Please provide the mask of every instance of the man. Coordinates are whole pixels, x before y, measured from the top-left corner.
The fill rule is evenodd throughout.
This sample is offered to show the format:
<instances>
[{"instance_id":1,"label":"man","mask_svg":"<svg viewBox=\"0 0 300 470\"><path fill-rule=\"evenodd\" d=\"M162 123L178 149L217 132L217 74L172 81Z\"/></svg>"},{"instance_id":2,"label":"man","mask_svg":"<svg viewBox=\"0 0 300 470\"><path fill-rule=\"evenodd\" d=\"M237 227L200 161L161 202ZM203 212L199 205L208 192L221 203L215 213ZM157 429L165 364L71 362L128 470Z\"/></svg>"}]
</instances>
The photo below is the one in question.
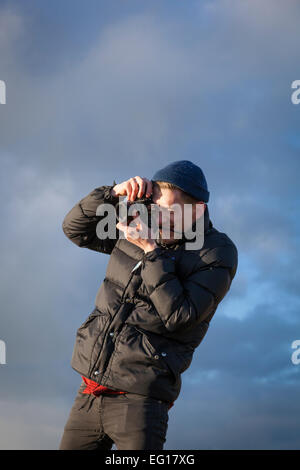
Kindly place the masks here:
<instances>
[{"instance_id":1,"label":"man","mask_svg":"<svg viewBox=\"0 0 300 470\"><path fill-rule=\"evenodd\" d=\"M78 330L71 362L72 368L82 375L82 382L79 388L61 439L60 449L88 449L109 450L114 442L118 450L163 449L168 426L168 411L178 397L181 389L181 375L191 364L194 352L203 339L218 305L227 293L237 270L238 256L236 246L225 233L219 232L210 221L207 204L209 197L206 180L201 168L187 160L179 160L168 165L154 174L151 180L137 176L122 183L98 187L78 202L63 220L63 231L70 240L79 246L110 255L105 277L96 296L95 308ZM150 229L143 238L140 234L145 225L137 216L130 228L120 221L116 224L118 236L105 239L97 236L97 225L103 218L96 209L103 204L113 204L115 208L121 195L132 202L139 198L152 196L153 203L164 211L171 212L176 203L183 209L192 207L192 228L203 215L204 227L204 241L199 249L187 248L185 232L175 227L176 218L170 216L170 237L165 236L163 218L158 216L158 235L152 239Z\"/></svg>"}]
</instances>

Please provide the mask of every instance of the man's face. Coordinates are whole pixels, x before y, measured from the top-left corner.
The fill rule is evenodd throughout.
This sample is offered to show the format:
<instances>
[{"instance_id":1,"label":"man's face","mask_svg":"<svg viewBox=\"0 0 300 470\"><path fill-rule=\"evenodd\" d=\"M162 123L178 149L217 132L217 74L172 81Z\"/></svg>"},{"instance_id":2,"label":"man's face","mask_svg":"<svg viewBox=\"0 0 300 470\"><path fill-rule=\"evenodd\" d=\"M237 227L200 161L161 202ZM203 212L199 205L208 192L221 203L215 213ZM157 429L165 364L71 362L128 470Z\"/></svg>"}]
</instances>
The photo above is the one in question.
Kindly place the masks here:
<instances>
[{"instance_id":1,"label":"man's face","mask_svg":"<svg viewBox=\"0 0 300 470\"><path fill-rule=\"evenodd\" d=\"M200 201L193 204L185 202L182 196L182 192L176 189L162 188L158 188L154 186L152 197L153 202L159 206L162 210L159 211L158 218L158 223L160 238L164 243L173 243L177 239L181 239L184 231L188 229L197 218L201 217L205 209L206 205ZM166 233L162 233L164 227ZM168 227L170 227L170 231L168 233Z\"/></svg>"}]
</instances>

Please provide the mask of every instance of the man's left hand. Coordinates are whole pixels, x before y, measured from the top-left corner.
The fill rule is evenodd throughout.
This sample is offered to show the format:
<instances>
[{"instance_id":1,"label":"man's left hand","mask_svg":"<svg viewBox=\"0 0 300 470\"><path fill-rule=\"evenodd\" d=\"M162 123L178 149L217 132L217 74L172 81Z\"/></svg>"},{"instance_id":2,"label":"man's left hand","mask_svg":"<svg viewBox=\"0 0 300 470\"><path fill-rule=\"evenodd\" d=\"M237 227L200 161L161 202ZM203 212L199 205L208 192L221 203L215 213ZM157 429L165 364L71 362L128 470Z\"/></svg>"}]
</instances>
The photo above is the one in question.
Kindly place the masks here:
<instances>
[{"instance_id":1,"label":"man's left hand","mask_svg":"<svg viewBox=\"0 0 300 470\"><path fill-rule=\"evenodd\" d=\"M128 226L123 223L118 222L116 226L119 230L123 232L127 240L132 243L141 248L146 253L153 250L158 247L155 240L151 239L150 235L152 230L143 222L138 215Z\"/></svg>"}]
</instances>

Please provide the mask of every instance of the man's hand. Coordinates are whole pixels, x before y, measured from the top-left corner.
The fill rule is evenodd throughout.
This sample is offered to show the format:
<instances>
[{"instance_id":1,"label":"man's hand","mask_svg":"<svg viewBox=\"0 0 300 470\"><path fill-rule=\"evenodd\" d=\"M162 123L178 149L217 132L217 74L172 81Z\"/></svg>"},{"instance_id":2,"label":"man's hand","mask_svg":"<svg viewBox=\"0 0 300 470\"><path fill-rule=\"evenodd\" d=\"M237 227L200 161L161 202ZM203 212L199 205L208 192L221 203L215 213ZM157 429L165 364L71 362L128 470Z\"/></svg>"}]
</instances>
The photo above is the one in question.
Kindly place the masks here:
<instances>
[{"instance_id":1,"label":"man's hand","mask_svg":"<svg viewBox=\"0 0 300 470\"><path fill-rule=\"evenodd\" d=\"M139 198L143 196L144 192L146 197L149 197L152 193L152 182L146 178L143 178L139 176L135 176L137 177L133 177L126 181L116 185L112 188L111 193L114 196L127 196L128 201L133 201L136 199L136 195Z\"/></svg>"},{"instance_id":2,"label":"man's hand","mask_svg":"<svg viewBox=\"0 0 300 470\"><path fill-rule=\"evenodd\" d=\"M151 239L151 230L141 219L139 215L137 215L132 222L128 226L120 222L115 226L125 234L126 239L130 242L143 249L145 253L153 250L158 247L155 240Z\"/></svg>"},{"instance_id":3,"label":"man's hand","mask_svg":"<svg viewBox=\"0 0 300 470\"><path fill-rule=\"evenodd\" d=\"M143 249L145 253L154 250L157 246L157 245L150 235L150 228L145 226L138 214L128 226L120 222L118 222L116 226L119 230L123 231L127 240ZM112 188L111 193L114 196L127 196L128 201L133 201L137 198L141 198L144 194L148 198L152 193L152 184L151 180L139 176L135 176L126 181L116 185Z\"/></svg>"}]
</instances>

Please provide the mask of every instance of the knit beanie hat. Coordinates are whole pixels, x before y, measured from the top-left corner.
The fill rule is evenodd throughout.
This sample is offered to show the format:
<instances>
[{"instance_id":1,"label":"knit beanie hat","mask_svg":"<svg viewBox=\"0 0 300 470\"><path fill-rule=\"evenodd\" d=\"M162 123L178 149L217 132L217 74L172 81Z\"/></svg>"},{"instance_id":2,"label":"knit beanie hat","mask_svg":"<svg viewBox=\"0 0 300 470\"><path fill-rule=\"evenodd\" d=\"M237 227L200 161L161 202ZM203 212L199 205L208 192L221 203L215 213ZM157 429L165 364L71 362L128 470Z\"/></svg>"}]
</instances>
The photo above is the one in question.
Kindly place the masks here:
<instances>
[{"instance_id":1,"label":"knit beanie hat","mask_svg":"<svg viewBox=\"0 0 300 470\"><path fill-rule=\"evenodd\" d=\"M175 185L179 188L200 201L208 202L209 198L209 193L205 176L201 168L190 161L186 160L178 160L155 172L152 178L152 181L162 181L171 183Z\"/></svg>"}]
</instances>

